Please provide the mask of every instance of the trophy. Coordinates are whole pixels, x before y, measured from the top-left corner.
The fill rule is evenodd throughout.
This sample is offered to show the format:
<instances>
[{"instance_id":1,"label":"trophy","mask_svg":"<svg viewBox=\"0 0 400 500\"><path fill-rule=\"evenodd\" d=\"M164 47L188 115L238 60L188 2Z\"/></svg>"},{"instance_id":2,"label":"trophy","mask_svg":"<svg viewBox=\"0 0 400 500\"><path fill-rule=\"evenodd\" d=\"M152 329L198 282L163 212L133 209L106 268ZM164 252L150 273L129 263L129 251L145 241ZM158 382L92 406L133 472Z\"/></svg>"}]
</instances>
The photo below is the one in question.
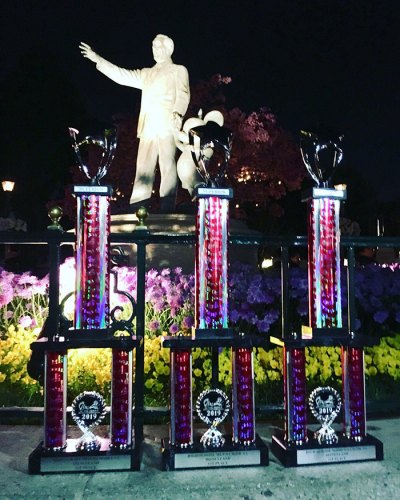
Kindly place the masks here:
<instances>
[{"instance_id":1,"label":"trophy","mask_svg":"<svg viewBox=\"0 0 400 500\"><path fill-rule=\"evenodd\" d=\"M85 391L77 396L72 403L72 417L75 422L83 433L76 446L77 451L91 452L100 450L101 444L99 439L91 430L102 421L106 414L106 407L104 399L99 393L92 391Z\"/></svg>"},{"instance_id":2,"label":"trophy","mask_svg":"<svg viewBox=\"0 0 400 500\"><path fill-rule=\"evenodd\" d=\"M86 136L82 141L77 142L78 130L70 127L68 130L72 141L72 145L77 159L79 168L90 181L91 185L99 185L101 180L106 174L114 158L116 146L116 129L106 129L103 137ZM97 159L98 163L97 171L91 166ZM100 159L95 157L100 156Z\"/></svg>"},{"instance_id":3,"label":"trophy","mask_svg":"<svg viewBox=\"0 0 400 500\"><path fill-rule=\"evenodd\" d=\"M232 145L232 132L228 129L220 125L213 121L209 121L204 125L192 128L190 131L189 140L192 147L192 158L196 166L197 170L207 187L215 187L220 185L225 174L230 156Z\"/></svg>"},{"instance_id":4,"label":"trophy","mask_svg":"<svg viewBox=\"0 0 400 500\"><path fill-rule=\"evenodd\" d=\"M300 135L300 149L304 163L312 179L316 182L317 186L328 187L329 183L334 171L342 160L343 156L341 145L344 136L335 133L331 131L323 130L316 132L309 132L301 130Z\"/></svg>"},{"instance_id":5,"label":"trophy","mask_svg":"<svg viewBox=\"0 0 400 500\"><path fill-rule=\"evenodd\" d=\"M218 448L223 446L225 442L225 439L222 434L216 427L225 419L229 412L229 400L226 394L221 389L207 389L200 394L196 402L196 410L200 419L210 427L203 435L200 440L204 448Z\"/></svg>"},{"instance_id":6,"label":"trophy","mask_svg":"<svg viewBox=\"0 0 400 500\"><path fill-rule=\"evenodd\" d=\"M322 426L314 435L320 445L325 444L330 445L338 443L338 437L331 425L339 413L341 408L341 399L339 393L331 387L318 387L310 393L309 402L310 409L313 415L322 425Z\"/></svg>"},{"instance_id":7,"label":"trophy","mask_svg":"<svg viewBox=\"0 0 400 500\"><path fill-rule=\"evenodd\" d=\"M195 468L229 467L243 465L268 465L268 450L255 433L255 425L252 341L238 334L229 324L228 294L229 200L233 198L233 189L226 185L226 172L231 153L232 143L232 132L223 126L223 116L215 110L206 115L204 124L199 124L196 118L194 128L188 129L189 147L184 150L192 155L191 165L195 167L202 182L195 185L195 196L197 204L195 263L195 319L191 337L164 337L163 346L171 349L171 410L170 440L163 440L163 464L168 470ZM207 426L206 432L201 436L193 435L192 360L192 348L210 348L212 360L212 388L203 391L197 399L195 407L199 417ZM220 347L231 347L232 354L232 435L223 435L218 428L230 411L230 402L226 394L218 388L219 352Z\"/></svg>"}]
</instances>

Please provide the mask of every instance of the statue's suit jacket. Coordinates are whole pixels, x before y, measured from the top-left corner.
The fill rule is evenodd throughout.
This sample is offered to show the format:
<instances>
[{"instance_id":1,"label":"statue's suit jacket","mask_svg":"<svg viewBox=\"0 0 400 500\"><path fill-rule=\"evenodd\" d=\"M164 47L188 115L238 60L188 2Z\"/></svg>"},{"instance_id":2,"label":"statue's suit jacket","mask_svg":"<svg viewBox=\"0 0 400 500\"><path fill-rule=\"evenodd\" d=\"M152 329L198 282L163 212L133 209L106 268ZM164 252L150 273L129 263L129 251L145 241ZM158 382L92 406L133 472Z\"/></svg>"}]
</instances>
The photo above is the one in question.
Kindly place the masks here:
<instances>
[{"instance_id":1,"label":"statue's suit jacket","mask_svg":"<svg viewBox=\"0 0 400 500\"><path fill-rule=\"evenodd\" d=\"M183 116L186 112L190 98L189 80L187 69L183 66L168 62L154 65L153 67L134 70L123 69L103 59L96 66L98 70L117 83L123 85L137 88L142 90L141 105L137 134L142 139L167 136L172 134L172 113L177 112Z\"/></svg>"}]
</instances>

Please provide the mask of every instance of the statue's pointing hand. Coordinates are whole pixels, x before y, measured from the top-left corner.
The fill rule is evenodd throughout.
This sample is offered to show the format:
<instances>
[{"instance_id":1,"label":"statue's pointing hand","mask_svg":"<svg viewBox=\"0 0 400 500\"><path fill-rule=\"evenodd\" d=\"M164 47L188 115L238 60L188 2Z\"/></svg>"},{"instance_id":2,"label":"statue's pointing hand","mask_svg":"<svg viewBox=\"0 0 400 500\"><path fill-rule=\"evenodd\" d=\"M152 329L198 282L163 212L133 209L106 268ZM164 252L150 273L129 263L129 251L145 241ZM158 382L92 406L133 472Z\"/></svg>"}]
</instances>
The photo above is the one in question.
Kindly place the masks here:
<instances>
[{"instance_id":1,"label":"statue's pointing hand","mask_svg":"<svg viewBox=\"0 0 400 500\"><path fill-rule=\"evenodd\" d=\"M83 42L81 42L79 46L80 49L83 56L88 59L97 64L100 60L101 59L99 55L91 49L91 47L87 44Z\"/></svg>"}]
</instances>

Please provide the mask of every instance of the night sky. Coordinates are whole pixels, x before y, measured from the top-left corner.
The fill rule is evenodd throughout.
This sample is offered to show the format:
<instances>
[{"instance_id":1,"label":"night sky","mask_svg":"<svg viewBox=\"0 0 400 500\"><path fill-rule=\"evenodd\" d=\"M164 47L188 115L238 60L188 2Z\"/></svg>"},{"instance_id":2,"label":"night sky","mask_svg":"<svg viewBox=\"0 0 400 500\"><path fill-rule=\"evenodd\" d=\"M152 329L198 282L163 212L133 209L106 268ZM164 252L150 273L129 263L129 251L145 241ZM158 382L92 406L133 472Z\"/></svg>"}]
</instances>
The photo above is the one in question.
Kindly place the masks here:
<instances>
[{"instance_id":1,"label":"night sky","mask_svg":"<svg viewBox=\"0 0 400 500\"><path fill-rule=\"evenodd\" d=\"M321 123L341 131L345 136L345 161L367 180L374 183L381 199L393 199L399 196L400 189L397 172L400 155L398 129L400 81L399 76L399 38L400 2L361 0L275 0L226 2L222 1L189 1L184 2L132 1L11 1L2 2L1 23L1 64L0 83L6 82L17 69L21 71L21 60L35 50L54 54L49 59L50 68L56 61L69 83L78 93L88 116L107 122L118 112L136 112L140 91L119 86L97 72L94 65L80 55L78 45L81 40L87 42L102 56L123 67L138 68L152 65L151 42L157 33L165 33L175 40L174 62L187 66L192 83L217 73L232 77L233 81L227 89L228 107L238 106L248 111L267 106L273 111L281 124L297 137L299 129Z\"/></svg>"}]
</instances>

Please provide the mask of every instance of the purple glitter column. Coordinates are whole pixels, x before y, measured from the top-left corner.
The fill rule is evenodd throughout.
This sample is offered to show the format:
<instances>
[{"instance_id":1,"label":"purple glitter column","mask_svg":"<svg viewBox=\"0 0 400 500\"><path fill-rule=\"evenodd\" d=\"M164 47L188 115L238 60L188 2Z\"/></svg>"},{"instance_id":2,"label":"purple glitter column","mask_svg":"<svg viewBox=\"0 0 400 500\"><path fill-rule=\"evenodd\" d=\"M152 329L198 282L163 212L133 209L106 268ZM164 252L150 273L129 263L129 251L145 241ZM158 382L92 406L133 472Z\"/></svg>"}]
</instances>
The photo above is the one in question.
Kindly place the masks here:
<instances>
[{"instance_id":1,"label":"purple glitter column","mask_svg":"<svg viewBox=\"0 0 400 500\"><path fill-rule=\"evenodd\" d=\"M132 440L132 353L123 350L113 349L112 356L112 387L111 410L111 441L110 446L114 448L124 449L131 446Z\"/></svg>"},{"instance_id":2,"label":"purple glitter column","mask_svg":"<svg viewBox=\"0 0 400 500\"><path fill-rule=\"evenodd\" d=\"M365 398L364 361L364 352L362 348L346 347L342 347L342 367L344 410L344 426L346 436L356 441L361 441L366 435L366 421Z\"/></svg>"},{"instance_id":3,"label":"purple glitter column","mask_svg":"<svg viewBox=\"0 0 400 500\"><path fill-rule=\"evenodd\" d=\"M284 383L285 419L285 438L289 443L302 444L307 441L307 416L306 393L305 352L304 348L293 348L289 349L285 347L283 352L284 358Z\"/></svg>"},{"instance_id":4,"label":"purple glitter column","mask_svg":"<svg viewBox=\"0 0 400 500\"><path fill-rule=\"evenodd\" d=\"M243 445L249 445L254 442L256 437L255 432L254 398L253 375L253 354L252 349L238 348L232 348L232 362L233 406L233 442Z\"/></svg>"},{"instance_id":5,"label":"purple glitter column","mask_svg":"<svg viewBox=\"0 0 400 500\"><path fill-rule=\"evenodd\" d=\"M197 233L196 260L196 293L195 298L196 328L228 328L228 263L227 258L228 236L228 216L229 200L213 196L198 199L198 209L196 229Z\"/></svg>"},{"instance_id":6,"label":"purple glitter column","mask_svg":"<svg viewBox=\"0 0 400 500\"><path fill-rule=\"evenodd\" d=\"M64 353L46 352L45 357L45 402L44 425L44 448L52 450L60 450L66 447L66 405L64 388L66 388L66 356Z\"/></svg>"},{"instance_id":7,"label":"purple glitter column","mask_svg":"<svg viewBox=\"0 0 400 500\"><path fill-rule=\"evenodd\" d=\"M77 238L76 251L76 294L75 327L79 329L91 329L106 328L108 324L109 304L109 245L110 219L109 196L89 195L78 195L77 200L77 223L76 234Z\"/></svg>"},{"instance_id":8,"label":"purple glitter column","mask_svg":"<svg viewBox=\"0 0 400 500\"><path fill-rule=\"evenodd\" d=\"M170 397L171 401L171 444L184 449L193 443L192 414L192 378L191 373L192 369L191 362L191 350L171 350L171 393Z\"/></svg>"},{"instance_id":9,"label":"purple glitter column","mask_svg":"<svg viewBox=\"0 0 400 500\"><path fill-rule=\"evenodd\" d=\"M318 328L328 327L342 327L340 271L340 237L339 222L340 200L326 198L311 199L309 203L308 241L309 273L309 306L310 326Z\"/></svg>"}]
</instances>

